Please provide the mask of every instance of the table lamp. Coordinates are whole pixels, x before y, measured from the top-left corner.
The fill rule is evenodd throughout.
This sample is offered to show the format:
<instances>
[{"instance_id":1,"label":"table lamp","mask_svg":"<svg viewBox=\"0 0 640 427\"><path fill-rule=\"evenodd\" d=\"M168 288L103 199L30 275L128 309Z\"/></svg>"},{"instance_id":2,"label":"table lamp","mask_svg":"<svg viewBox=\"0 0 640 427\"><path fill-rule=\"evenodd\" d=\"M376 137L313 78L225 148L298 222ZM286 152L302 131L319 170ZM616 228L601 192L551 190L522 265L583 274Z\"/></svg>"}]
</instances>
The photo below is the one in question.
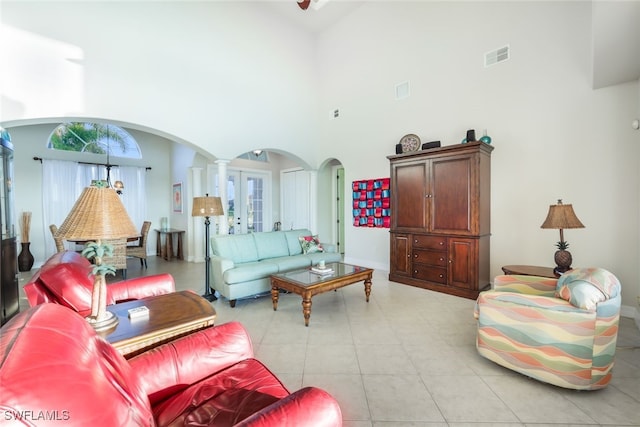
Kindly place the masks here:
<instances>
[{"instance_id":1,"label":"table lamp","mask_svg":"<svg viewBox=\"0 0 640 427\"><path fill-rule=\"evenodd\" d=\"M116 326L118 322L117 316L106 310L106 285L105 274L114 274L116 270L111 266L102 264L102 257L112 251L110 245L102 244L102 239L121 239L136 235L138 231L129 217L123 204L115 189L106 187L101 182L97 182L85 188L54 237L69 240L79 240L96 241L88 243L83 251L83 255L93 261L95 265L93 269L94 283L92 294L91 312L87 319L94 329L101 331L109 329Z\"/></svg>"},{"instance_id":2,"label":"table lamp","mask_svg":"<svg viewBox=\"0 0 640 427\"><path fill-rule=\"evenodd\" d=\"M558 248L554 256L555 261L557 266L554 269L554 273L559 275L571 269L572 258L571 253L566 250L570 244L564 240L563 229L581 228L585 228L576 215L571 204L565 205L560 198L556 205L550 205L547 217L541 226L544 229L560 229L560 240L556 245Z\"/></svg>"},{"instance_id":3,"label":"table lamp","mask_svg":"<svg viewBox=\"0 0 640 427\"><path fill-rule=\"evenodd\" d=\"M205 288L205 292L202 296L210 301L214 301L218 298L215 295L215 291L211 293L210 284L210 258L209 235L210 217L224 215L221 199L218 197L209 197L207 193L204 197L193 197L192 216L205 216Z\"/></svg>"}]
</instances>

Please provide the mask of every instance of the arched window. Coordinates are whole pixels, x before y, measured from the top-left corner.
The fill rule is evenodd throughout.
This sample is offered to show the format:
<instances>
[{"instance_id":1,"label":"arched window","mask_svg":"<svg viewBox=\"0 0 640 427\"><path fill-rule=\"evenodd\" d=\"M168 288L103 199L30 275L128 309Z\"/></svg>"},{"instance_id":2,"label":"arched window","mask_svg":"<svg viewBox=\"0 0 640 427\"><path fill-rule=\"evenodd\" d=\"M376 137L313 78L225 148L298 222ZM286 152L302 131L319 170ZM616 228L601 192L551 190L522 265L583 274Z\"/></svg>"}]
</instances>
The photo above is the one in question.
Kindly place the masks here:
<instances>
[{"instance_id":1,"label":"arched window","mask_svg":"<svg viewBox=\"0 0 640 427\"><path fill-rule=\"evenodd\" d=\"M99 154L108 154L114 157L140 159L142 158L140 149L136 141L127 131L116 125L84 122L68 122L60 125L53 131L48 141L47 148L57 150L92 153Z\"/></svg>"}]
</instances>

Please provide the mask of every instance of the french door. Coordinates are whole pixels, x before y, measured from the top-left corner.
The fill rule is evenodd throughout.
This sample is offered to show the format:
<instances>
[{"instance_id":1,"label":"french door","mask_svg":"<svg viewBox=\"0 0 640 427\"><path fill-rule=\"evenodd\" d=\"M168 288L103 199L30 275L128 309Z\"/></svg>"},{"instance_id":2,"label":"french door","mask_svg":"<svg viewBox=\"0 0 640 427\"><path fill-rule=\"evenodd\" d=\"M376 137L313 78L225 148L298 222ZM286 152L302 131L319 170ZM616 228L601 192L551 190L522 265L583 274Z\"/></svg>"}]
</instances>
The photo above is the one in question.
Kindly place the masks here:
<instances>
[{"instance_id":1,"label":"french door","mask_svg":"<svg viewBox=\"0 0 640 427\"><path fill-rule=\"evenodd\" d=\"M271 174L267 172L251 171L229 170L227 181L227 189L228 205L226 209L229 230L229 234L240 234L267 231L271 230Z\"/></svg>"}]
</instances>

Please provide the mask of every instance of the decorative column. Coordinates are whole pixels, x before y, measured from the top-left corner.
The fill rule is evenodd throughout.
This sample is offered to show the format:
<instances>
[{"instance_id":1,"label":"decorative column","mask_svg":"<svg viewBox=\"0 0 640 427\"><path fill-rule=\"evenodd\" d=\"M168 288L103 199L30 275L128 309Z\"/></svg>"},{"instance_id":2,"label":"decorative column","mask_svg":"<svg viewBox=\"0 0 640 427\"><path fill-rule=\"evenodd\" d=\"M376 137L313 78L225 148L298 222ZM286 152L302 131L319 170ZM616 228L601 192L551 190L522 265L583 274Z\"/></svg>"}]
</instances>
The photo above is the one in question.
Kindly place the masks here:
<instances>
[{"instance_id":1,"label":"decorative column","mask_svg":"<svg viewBox=\"0 0 640 427\"><path fill-rule=\"evenodd\" d=\"M228 207L227 182L228 178L227 171L227 166L231 161L221 159L214 162L218 165L218 196L220 197L222 205L224 208L225 216L217 217L218 223L219 225L218 230L218 234L228 234L229 230L227 218L228 214Z\"/></svg>"},{"instance_id":2,"label":"decorative column","mask_svg":"<svg viewBox=\"0 0 640 427\"><path fill-rule=\"evenodd\" d=\"M191 217L191 228L192 232L189 241L190 254L193 254L191 258L193 262L204 262L204 247L202 243L204 240L204 224L200 217ZM203 169L198 167L190 167L191 177L192 197L197 197L204 196L202 188L202 173ZM191 209L191 200L190 200L184 204L187 209ZM167 238L171 238L171 236L167 234Z\"/></svg>"}]
</instances>

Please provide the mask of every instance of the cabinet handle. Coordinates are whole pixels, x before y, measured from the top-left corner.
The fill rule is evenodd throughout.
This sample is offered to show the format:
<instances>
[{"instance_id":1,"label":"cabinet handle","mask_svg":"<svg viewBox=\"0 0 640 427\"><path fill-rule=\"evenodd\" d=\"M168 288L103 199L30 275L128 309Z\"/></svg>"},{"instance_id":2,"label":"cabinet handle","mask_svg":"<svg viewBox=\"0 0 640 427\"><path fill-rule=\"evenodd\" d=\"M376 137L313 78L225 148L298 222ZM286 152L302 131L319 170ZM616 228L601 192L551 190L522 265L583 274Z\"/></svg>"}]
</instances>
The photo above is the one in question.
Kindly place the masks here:
<instances>
[{"instance_id":1,"label":"cabinet handle","mask_svg":"<svg viewBox=\"0 0 640 427\"><path fill-rule=\"evenodd\" d=\"M416 270L414 270L414 274L417 274L419 272Z\"/></svg>"},{"instance_id":2,"label":"cabinet handle","mask_svg":"<svg viewBox=\"0 0 640 427\"><path fill-rule=\"evenodd\" d=\"M439 260L442 261L445 259L441 257Z\"/></svg>"},{"instance_id":3,"label":"cabinet handle","mask_svg":"<svg viewBox=\"0 0 640 427\"><path fill-rule=\"evenodd\" d=\"M416 254L414 254L414 258L416 258L417 260L418 256L417 254Z\"/></svg>"},{"instance_id":4,"label":"cabinet handle","mask_svg":"<svg viewBox=\"0 0 640 427\"><path fill-rule=\"evenodd\" d=\"M410 254L407 254L407 257L410 257Z\"/></svg>"},{"instance_id":5,"label":"cabinet handle","mask_svg":"<svg viewBox=\"0 0 640 427\"><path fill-rule=\"evenodd\" d=\"M442 278L443 278L443 274L440 274L439 277Z\"/></svg>"},{"instance_id":6,"label":"cabinet handle","mask_svg":"<svg viewBox=\"0 0 640 427\"><path fill-rule=\"evenodd\" d=\"M417 245L418 241L417 238L416 240L415 238L414 243L416 243Z\"/></svg>"},{"instance_id":7,"label":"cabinet handle","mask_svg":"<svg viewBox=\"0 0 640 427\"><path fill-rule=\"evenodd\" d=\"M452 261L450 258L448 262L449 262L450 265L452 262Z\"/></svg>"},{"instance_id":8,"label":"cabinet handle","mask_svg":"<svg viewBox=\"0 0 640 427\"><path fill-rule=\"evenodd\" d=\"M444 242L442 241L438 243L440 244L438 245L443 246L444 244Z\"/></svg>"}]
</instances>

